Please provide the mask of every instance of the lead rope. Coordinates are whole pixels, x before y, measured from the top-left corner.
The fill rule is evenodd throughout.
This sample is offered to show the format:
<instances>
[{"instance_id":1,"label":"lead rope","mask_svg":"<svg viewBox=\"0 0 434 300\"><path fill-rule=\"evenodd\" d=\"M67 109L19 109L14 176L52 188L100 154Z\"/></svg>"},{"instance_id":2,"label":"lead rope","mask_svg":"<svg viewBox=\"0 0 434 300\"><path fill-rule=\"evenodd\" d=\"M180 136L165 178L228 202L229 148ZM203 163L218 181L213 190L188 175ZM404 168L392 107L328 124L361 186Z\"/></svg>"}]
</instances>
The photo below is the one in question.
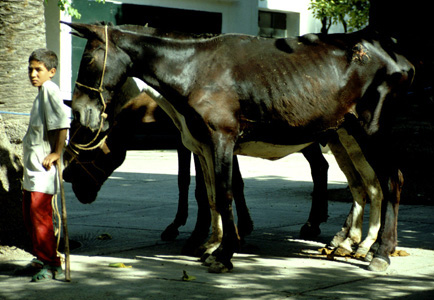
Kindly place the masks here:
<instances>
[{"instance_id":1,"label":"lead rope","mask_svg":"<svg viewBox=\"0 0 434 300\"><path fill-rule=\"evenodd\" d=\"M57 256L61 258L63 264L64 262L64 257L61 252L60 254L59 247L61 235L61 229L62 223L61 218L58 207L57 194L52 197L52 203L51 203L53 211L53 221L54 235L55 235L57 239L56 250Z\"/></svg>"},{"instance_id":2,"label":"lead rope","mask_svg":"<svg viewBox=\"0 0 434 300\"><path fill-rule=\"evenodd\" d=\"M100 134L102 130L104 123L104 119L106 119L107 115L105 112L107 106L103 94L103 90L104 92L103 85L104 79L107 60L109 43L108 42L108 27L109 26L105 25L105 49L103 67L100 83L99 89L87 86L76 81L76 85L80 86L99 93L100 98L103 106L103 109L101 113L101 121L97 133L93 139L89 143L85 144L78 144L71 142L75 147L81 150L93 150L99 147L104 143L107 136L102 139L95 145L90 147L90 145L96 141ZM72 140L72 136L70 140Z\"/></svg>"}]
</instances>

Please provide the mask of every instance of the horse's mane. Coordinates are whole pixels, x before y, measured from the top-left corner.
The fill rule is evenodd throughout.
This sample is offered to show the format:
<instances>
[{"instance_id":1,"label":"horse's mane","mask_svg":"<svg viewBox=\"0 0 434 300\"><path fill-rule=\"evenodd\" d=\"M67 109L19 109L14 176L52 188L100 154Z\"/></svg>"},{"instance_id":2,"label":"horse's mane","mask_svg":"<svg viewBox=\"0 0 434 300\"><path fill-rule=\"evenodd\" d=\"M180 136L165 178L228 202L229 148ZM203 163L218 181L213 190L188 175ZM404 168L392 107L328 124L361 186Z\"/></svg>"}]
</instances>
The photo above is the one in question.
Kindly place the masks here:
<instances>
[{"instance_id":1,"label":"horse's mane","mask_svg":"<svg viewBox=\"0 0 434 300\"><path fill-rule=\"evenodd\" d=\"M150 34L161 37L165 37L183 39L209 39L217 37L222 34L206 33L197 34L195 33L189 33L177 31L169 31L162 29L139 25L126 24L122 25L115 25L111 22L99 21L92 24L97 25L106 25L113 28L136 33Z\"/></svg>"}]
</instances>

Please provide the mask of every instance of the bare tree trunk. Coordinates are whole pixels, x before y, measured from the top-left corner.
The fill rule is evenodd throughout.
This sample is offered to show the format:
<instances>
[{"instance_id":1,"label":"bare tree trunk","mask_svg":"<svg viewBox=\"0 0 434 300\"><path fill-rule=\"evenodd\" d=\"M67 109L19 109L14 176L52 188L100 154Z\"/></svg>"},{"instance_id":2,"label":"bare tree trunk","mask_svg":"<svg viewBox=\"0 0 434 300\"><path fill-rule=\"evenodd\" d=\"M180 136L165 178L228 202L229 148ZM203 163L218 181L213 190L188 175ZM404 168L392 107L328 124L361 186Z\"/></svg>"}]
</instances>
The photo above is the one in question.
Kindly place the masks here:
<instances>
[{"instance_id":1,"label":"bare tree trunk","mask_svg":"<svg viewBox=\"0 0 434 300\"><path fill-rule=\"evenodd\" d=\"M22 140L28 125L29 116L5 114L2 112L29 113L37 91L29 82L27 74L28 58L31 52L35 49L45 47L46 43L45 36L44 0L0 0L0 112L0 162L0 244L22 246L26 238L22 217L21 201L22 155Z\"/></svg>"}]
</instances>

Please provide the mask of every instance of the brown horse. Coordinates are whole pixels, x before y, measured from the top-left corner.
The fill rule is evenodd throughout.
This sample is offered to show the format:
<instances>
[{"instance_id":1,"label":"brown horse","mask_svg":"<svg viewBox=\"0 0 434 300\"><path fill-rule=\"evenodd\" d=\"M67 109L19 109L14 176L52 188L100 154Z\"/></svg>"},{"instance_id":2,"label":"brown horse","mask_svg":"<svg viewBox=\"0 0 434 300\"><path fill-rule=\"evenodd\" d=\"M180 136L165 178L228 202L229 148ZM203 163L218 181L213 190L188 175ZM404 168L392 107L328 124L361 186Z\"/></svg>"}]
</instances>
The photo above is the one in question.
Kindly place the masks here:
<instances>
[{"instance_id":1,"label":"brown horse","mask_svg":"<svg viewBox=\"0 0 434 300\"><path fill-rule=\"evenodd\" d=\"M333 135L334 148L346 154L339 157L355 175L348 183L357 180L371 199L371 217L378 215L379 208L383 202L383 214L377 246L369 269L384 270L390 263L388 256L395 248L397 239L396 228L402 178L387 143L385 107L393 104L393 98L407 87L413 78L414 68L397 50L396 43L391 39L367 30L350 34L324 35L313 35L284 39L265 39L243 35L224 35L217 37L190 40L157 36L147 33L95 25L68 24L88 40L73 97L73 111L81 124L98 133L105 123L106 114L110 115L112 95L123 83L128 76L139 77L164 96L155 100L171 118L181 133L183 144L190 150L199 155L213 212L213 222L223 224L223 238L221 244L209 243L207 253L215 257L209 271L222 272L232 269L231 259L240 243L232 212L232 171L234 153L271 159L277 159L304 148L318 141L328 141ZM378 232L380 217L369 223ZM365 198L354 198L363 208ZM357 228L361 225L352 222L351 226ZM351 228L347 234L351 238Z\"/></svg>"},{"instance_id":2,"label":"brown horse","mask_svg":"<svg viewBox=\"0 0 434 300\"><path fill-rule=\"evenodd\" d=\"M161 236L162 240L174 240L179 234L179 227L185 225L188 217L188 194L190 182L190 174L191 152L182 146L179 132L174 126L172 121L148 94L141 92L123 105L121 109L116 109L117 114L115 123L112 127L104 144L90 151L80 151L72 145L68 145L69 163L64 172L65 180L72 183L73 192L81 203L90 203L95 201L98 192L103 184L117 167L123 163L128 149L133 146L131 141L138 132L149 135L151 143L143 146L150 149L157 147L178 149L178 188L179 192L178 207L175 219L163 232ZM328 164L322 154L318 143L301 150L311 166L314 187L312 205L308 220L300 231L300 237L305 238L311 238L320 234L319 224L327 220L327 176ZM196 171L196 199L199 211L195 228L182 251L183 254L197 254L196 248L200 246L207 236L210 223L209 205L206 193L206 189L197 155L194 155ZM244 184L238 167L237 158L234 156L234 199L237 207L238 223L238 229L241 239L251 233L253 225L245 200L243 188ZM134 91L139 90L133 85L133 81L130 77L122 87L122 91L115 99L128 97L134 95ZM164 136L164 141L159 142L154 136ZM80 132L75 131L73 139L79 136Z\"/></svg>"},{"instance_id":3,"label":"brown horse","mask_svg":"<svg viewBox=\"0 0 434 300\"><path fill-rule=\"evenodd\" d=\"M179 192L178 209L174 221L161 233L161 238L166 241L175 239L179 233L178 229L186 223L188 216L188 200L190 176L191 152L182 146L179 133L168 117L144 91L126 103L122 108L116 118L116 122L108 134L107 138L101 146L89 151L81 151L70 144L67 149L68 166L64 169L64 179L72 184L72 188L78 200L83 203L92 203L96 198L99 191L103 184L117 167L121 165L125 159L127 150L132 146L131 142L138 131L155 136L165 136L163 141L154 140L151 145L145 145L151 149L165 148L177 149L178 157L178 188ZM201 172L200 165L195 155L196 179L196 187L195 196L198 206L198 211L195 229L183 248L182 253L190 255L199 255L198 249L208 235L211 219L205 184ZM238 168L234 168L234 180L240 191L235 198L238 214L238 226L243 237L249 234L254 227L244 197L243 188L244 184ZM80 136L79 131L75 137Z\"/></svg>"}]
</instances>

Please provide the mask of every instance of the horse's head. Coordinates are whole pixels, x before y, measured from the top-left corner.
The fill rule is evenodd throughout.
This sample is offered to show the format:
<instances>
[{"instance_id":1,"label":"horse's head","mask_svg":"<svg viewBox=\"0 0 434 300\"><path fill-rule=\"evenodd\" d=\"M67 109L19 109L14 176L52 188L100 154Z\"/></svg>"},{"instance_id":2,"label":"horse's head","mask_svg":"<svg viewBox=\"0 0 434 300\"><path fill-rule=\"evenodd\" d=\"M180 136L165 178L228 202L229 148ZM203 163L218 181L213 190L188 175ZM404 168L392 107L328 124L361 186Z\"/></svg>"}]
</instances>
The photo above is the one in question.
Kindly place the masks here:
<instances>
[{"instance_id":1,"label":"horse's head","mask_svg":"<svg viewBox=\"0 0 434 300\"><path fill-rule=\"evenodd\" d=\"M66 159L70 160L63 173L63 177L66 181L71 183L73 191L79 201L85 204L91 203L95 200L100 189L103 184L113 172L121 163L125 157L125 152L121 153L116 152L114 153L110 152L108 145L104 143L101 148L88 151L82 151L78 153L74 153L72 147L68 147L67 153L72 154Z\"/></svg>"},{"instance_id":2,"label":"horse's head","mask_svg":"<svg viewBox=\"0 0 434 300\"><path fill-rule=\"evenodd\" d=\"M356 110L360 124L364 130L369 135L373 135L386 128L391 124L390 118L394 113L396 104L395 100L405 96L414 78L415 73L415 69L411 62L401 54L402 50L400 44L394 39L374 32L370 32L374 35L367 47L360 43L356 44L352 51L352 57L351 64L358 66L364 71L359 74L371 74L371 76L366 76L362 80L369 84L364 92L363 96L356 106Z\"/></svg>"},{"instance_id":3,"label":"horse's head","mask_svg":"<svg viewBox=\"0 0 434 300\"><path fill-rule=\"evenodd\" d=\"M127 80L127 71L130 64L130 58L121 50L117 47L115 42L119 33L113 34L109 26L68 23L62 22L75 30L72 34L88 40L80 63L77 81L73 92L72 107L74 118L71 135L74 140L74 133L72 130L76 127L84 127L91 131L93 136L98 135L101 131L105 131L109 126L107 122L111 123L114 118L114 112L116 108L109 104L113 98ZM82 134L80 143L85 143Z\"/></svg>"},{"instance_id":4,"label":"horse's head","mask_svg":"<svg viewBox=\"0 0 434 300\"><path fill-rule=\"evenodd\" d=\"M155 115L156 107L156 103L145 93L140 93L129 100L130 95L123 94L116 94L116 98L125 102L125 99L129 99L124 106L120 107L116 117L116 122L113 126L105 139L101 142L99 147L95 147L93 150L81 151L73 144L69 145L65 154L65 158L70 161L64 172L64 179L72 184L73 191L78 199L83 203L90 203L95 200L98 192L103 184L113 172L118 167L122 164L125 158L127 149L128 142L133 138L136 128L142 123L155 123L159 115ZM82 131L77 131L76 136L81 135ZM138 90L137 86L128 90ZM128 89L128 83L122 89Z\"/></svg>"}]
</instances>

